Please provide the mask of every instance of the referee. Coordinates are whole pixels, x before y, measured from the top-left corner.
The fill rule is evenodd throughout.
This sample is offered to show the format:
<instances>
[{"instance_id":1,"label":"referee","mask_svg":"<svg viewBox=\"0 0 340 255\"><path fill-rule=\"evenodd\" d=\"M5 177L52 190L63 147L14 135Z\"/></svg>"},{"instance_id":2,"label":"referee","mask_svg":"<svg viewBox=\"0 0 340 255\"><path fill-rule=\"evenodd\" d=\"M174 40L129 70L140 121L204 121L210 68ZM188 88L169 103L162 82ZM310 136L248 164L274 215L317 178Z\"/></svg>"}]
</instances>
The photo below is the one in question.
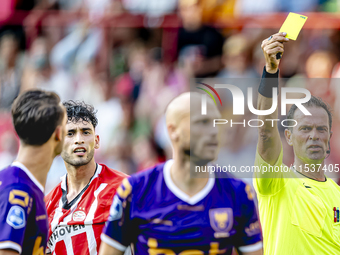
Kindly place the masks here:
<instances>
[{"instance_id":1,"label":"referee","mask_svg":"<svg viewBox=\"0 0 340 255\"><path fill-rule=\"evenodd\" d=\"M331 137L332 117L329 107L322 100L312 96L310 100L302 105L313 115L305 115L293 104L288 114L288 119L293 119L297 122L296 126L285 130L285 140L294 149L294 163L288 172L277 172L255 173L254 184L258 197L260 219L263 227L264 249L264 255L315 255L330 255L340 254L340 225L339 218L340 196L340 187L325 175L328 166L323 161L330 152L329 142ZM266 62L258 94L258 110L268 110L272 105L272 87L278 87L278 77L279 73L278 66L280 61L275 57L278 53L282 54L284 50L283 43L288 41L284 33L277 33L264 40L261 45ZM264 120L269 119L278 119L278 110L268 116L258 116L265 124L258 129L259 137L255 165L260 166L282 167L283 150L277 124L272 127L272 123Z\"/></svg>"}]
</instances>

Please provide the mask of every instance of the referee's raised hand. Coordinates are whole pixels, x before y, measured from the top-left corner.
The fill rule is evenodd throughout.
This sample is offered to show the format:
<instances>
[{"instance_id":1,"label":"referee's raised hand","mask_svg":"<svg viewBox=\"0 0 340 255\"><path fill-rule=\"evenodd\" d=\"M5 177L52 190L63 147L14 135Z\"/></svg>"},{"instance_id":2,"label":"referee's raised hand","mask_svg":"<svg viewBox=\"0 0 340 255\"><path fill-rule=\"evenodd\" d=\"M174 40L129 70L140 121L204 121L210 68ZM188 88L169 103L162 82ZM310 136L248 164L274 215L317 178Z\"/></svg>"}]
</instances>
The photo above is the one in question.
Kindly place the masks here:
<instances>
[{"instance_id":1,"label":"referee's raised hand","mask_svg":"<svg viewBox=\"0 0 340 255\"><path fill-rule=\"evenodd\" d=\"M282 33L278 33L274 34L268 38L264 39L262 42L261 48L262 48L265 57L266 63L266 71L269 73L276 73L279 65L280 59L277 59L276 55L279 53L282 55L284 51L284 47L283 43L289 41L289 39L285 37L286 33L284 32L280 32Z\"/></svg>"}]
</instances>

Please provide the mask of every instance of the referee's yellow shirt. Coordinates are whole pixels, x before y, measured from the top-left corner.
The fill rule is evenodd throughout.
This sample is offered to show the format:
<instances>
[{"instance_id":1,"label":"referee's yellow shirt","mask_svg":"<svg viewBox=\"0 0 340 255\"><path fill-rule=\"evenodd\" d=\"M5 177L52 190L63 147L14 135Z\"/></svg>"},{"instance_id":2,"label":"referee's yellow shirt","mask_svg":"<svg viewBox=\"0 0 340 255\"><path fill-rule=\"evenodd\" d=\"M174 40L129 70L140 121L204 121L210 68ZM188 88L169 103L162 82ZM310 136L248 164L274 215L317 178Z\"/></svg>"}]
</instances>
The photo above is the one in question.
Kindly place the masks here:
<instances>
[{"instance_id":1,"label":"referee's yellow shirt","mask_svg":"<svg viewBox=\"0 0 340 255\"><path fill-rule=\"evenodd\" d=\"M287 172L282 171L278 172L261 174L262 173L255 173L254 186L258 196L260 220L262 225L263 234L264 252L265 255L340 255L340 222L334 222L334 207L340 207L340 187L332 180L327 178L326 182L321 182L309 179L283 165L282 160L283 154L282 150L275 166L279 167L284 166ZM255 166L269 166L256 151ZM261 178L264 176L268 178Z\"/></svg>"}]
</instances>

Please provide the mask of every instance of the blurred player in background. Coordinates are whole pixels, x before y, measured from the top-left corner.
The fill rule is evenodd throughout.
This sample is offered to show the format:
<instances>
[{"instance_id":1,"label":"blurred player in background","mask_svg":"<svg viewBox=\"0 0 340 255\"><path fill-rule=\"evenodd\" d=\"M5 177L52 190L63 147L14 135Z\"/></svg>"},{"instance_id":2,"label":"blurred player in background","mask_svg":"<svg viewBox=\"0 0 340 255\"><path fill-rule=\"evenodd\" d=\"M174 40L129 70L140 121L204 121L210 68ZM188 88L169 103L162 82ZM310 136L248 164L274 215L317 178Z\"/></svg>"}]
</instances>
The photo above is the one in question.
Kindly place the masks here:
<instances>
[{"instance_id":1,"label":"blurred player in background","mask_svg":"<svg viewBox=\"0 0 340 255\"><path fill-rule=\"evenodd\" d=\"M136 254L231 254L234 246L238 249L239 254L256 255L262 254L261 234L252 195L249 188L243 182L229 178L210 178L208 173L195 174L195 166L203 166L215 159L218 153L218 128L212 128L214 119L220 118L220 113L213 102L209 100L207 115L201 115L200 108L201 94L193 93L191 97L195 97L197 103L190 105L190 93L184 93L172 101L167 108L166 115L167 128L172 142L173 150L173 159L144 172L134 175L130 178L124 180L113 201L108 221L103 231L100 255L123 254L127 246L133 243Z\"/></svg>"},{"instance_id":2,"label":"blurred player in background","mask_svg":"<svg viewBox=\"0 0 340 255\"><path fill-rule=\"evenodd\" d=\"M12 104L12 116L14 127L20 139L20 146L17 158L13 164L0 172L0 255L7 255L14 254L33 255L31 254L43 255L45 251L47 242L48 228L46 209L44 201L44 188L48 172L55 157L61 152L65 135L66 113L57 94L38 90L30 90L20 95Z\"/></svg>"},{"instance_id":3,"label":"blurred player in background","mask_svg":"<svg viewBox=\"0 0 340 255\"><path fill-rule=\"evenodd\" d=\"M331 137L332 117L329 107L320 99L313 97L306 103L302 104L312 115L306 115L293 104L286 118L296 120L297 125L285 130L285 137L289 145L294 147L294 164L288 172L281 171L277 172L255 173L254 185L258 195L260 216L263 229L264 241L264 254L269 255L299 255L303 254L316 255L340 254L340 228L338 208L340 207L340 187L332 180L326 177L324 159L330 152L329 142ZM272 104L272 87L278 87L278 66L280 61L276 59L276 54L284 52L283 42L289 41L282 32L263 40L262 47L266 61L258 97L258 110L268 110ZM255 164L259 166L284 166L282 162L283 154L282 145L276 121L273 128L271 122L264 121L265 125L259 128L259 138ZM259 116L260 119L278 119L278 109L273 114L266 116Z\"/></svg>"},{"instance_id":4,"label":"blurred player in background","mask_svg":"<svg viewBox=\"0 0 340 255\"><path fill-rule=\"evenodd\" d=\"M98 122L93 107L82 102L69 101L64 103L67 111L67 119L65 143L61 155L63 159L67 170L67 174L61 178L61 183L50 192L46 197L46 201L49 224L49 231L48 252L56 255L77 254L82 255L88 254L90 255L97 254L100 243L100 235L108 216L113 197L122 181L127 175L109 168L105 165L95 163L94 151L99 148L99 136L94 132Z\"/></svg>"}]
</instances>

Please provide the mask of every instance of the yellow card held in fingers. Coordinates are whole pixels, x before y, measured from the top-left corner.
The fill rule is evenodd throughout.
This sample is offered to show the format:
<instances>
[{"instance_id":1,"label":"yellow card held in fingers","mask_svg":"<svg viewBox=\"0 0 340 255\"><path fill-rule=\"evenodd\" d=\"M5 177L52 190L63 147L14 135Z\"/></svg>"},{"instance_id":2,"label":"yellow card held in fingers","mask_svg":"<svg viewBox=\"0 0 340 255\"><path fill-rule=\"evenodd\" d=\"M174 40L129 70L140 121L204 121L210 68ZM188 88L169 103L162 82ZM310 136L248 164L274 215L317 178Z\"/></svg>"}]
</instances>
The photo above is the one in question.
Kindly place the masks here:
<instances>
[{"instance_id":1,"label":"yellow card held in fingers","mask_svg":"<svg viewBox=\"0 0 340 255\"><path fill-rule=\"evenodd\" d=\"M284 37L291 39L292 40L296 40L303 26L307 20L307 18L309 17L294 13L289 13L286 19L281 27L279 32L285 32L288 34Z\"/></svg>"}]
</instances>

